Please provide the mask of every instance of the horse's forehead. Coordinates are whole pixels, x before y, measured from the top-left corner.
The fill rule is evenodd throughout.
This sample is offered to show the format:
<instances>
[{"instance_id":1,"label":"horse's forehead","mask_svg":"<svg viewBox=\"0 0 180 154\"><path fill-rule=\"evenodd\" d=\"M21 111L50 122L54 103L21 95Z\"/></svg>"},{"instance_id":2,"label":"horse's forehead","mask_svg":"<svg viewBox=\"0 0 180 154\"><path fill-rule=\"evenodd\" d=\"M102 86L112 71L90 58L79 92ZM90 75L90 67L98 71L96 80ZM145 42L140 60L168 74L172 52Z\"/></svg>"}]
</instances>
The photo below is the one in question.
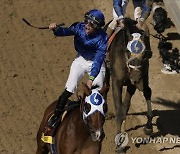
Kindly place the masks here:
<instances>
[{"instance_id":1,"label":"horse's forehead","mask_svg":"<svg viewBox=\"0 0 180 154\"><path fill-rule=\"evenodd\" d=\"M105 101L102 95L96 90L92 90L92 92L90 96L88 96L85 98L85 102L89 104L91 107L90 106L90 111L87 113L83 112L84 117L88 117L89 116L95 112L97 111L101 113L101 114L105 116L105 112L103 107L105 103Z\"/></svg>"},{"instance_id":2,"label":"horse's forehead","mask_svg":"<svg viewBox=\"0 0 180 154\"><path fill-rule=\"evenodd\" d=\"M85 98L86 102L87 102L96 106L101 105L104 101L103 97L102 96L99 92L99 91L95 89L93 90L92 91L92 92L90 96L88 96Z\"/></svg>"}]
</instances>

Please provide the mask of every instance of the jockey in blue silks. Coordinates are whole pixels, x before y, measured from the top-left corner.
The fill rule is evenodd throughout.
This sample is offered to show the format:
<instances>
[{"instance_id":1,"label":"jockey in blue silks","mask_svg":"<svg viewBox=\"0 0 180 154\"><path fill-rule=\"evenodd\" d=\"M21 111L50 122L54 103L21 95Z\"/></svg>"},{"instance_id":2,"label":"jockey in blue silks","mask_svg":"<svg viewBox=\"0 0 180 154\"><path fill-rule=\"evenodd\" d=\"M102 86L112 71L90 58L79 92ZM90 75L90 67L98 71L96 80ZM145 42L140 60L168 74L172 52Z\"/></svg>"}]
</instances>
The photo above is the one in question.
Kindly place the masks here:
<instances>
[{"instance_id":1,"label":"jockey in blue silks","mask_svg":"<svg viewBox=\"0 0 180 154\"><path fill-rule=\"evenodd\" d=\"M57 105L55 109L54 113L50 118L47 125L45 127L44 136L52 136L58 120L64 110L64 107L68 99L75 91L78 83L85 73L89 73L89 78L87 82L87 86L91 89L92 85L97 85L100 89L102 88L105 75L105 66L104 61L106 54L107 43L108 37L105 31L101 28L105 23L105 19L103 13L99 10L94 9L86 13L84 18L84 22L78 22L73 24L68 28L58 27L56 23L49 24L49 29L53 30L54 35L62 37L65 36L74 36L74 42L75 50L77 51L77 55L72 64L70 70L69 76L64 91L60 96L57 102Z\"/></svg>"}]
</instances>

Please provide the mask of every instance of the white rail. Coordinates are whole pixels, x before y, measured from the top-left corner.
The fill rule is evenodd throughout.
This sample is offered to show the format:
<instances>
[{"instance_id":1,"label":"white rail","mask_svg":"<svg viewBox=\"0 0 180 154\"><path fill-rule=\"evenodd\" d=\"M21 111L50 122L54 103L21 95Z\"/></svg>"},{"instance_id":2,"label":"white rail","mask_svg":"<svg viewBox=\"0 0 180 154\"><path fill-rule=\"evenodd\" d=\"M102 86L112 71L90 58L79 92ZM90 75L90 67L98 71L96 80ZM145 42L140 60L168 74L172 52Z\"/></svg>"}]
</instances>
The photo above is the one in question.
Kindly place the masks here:
<instances>
[{"instance_id":1,"label":"white rail","mask_svg":"<svg viewBox=\"0 0 180 154\"><path fill-rule=\"evenodd\" d=\"M174 22L175 25L177 29L178 33L180 33L180 0L164 0L165 6L167 9L169 17L171 17L173 22Z\"/></svg>"}]
</instances>

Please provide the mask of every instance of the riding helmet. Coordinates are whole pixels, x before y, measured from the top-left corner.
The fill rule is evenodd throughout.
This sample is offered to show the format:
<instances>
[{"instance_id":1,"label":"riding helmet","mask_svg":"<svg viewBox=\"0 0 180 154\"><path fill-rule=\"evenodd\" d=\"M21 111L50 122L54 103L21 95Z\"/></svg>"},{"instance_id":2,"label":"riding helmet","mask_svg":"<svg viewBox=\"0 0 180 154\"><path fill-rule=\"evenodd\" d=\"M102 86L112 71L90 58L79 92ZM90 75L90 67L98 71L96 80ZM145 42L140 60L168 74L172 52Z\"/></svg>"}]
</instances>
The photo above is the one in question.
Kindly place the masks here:
<instances>
[{"instance_id":1,"label":"riding helmet","mask_svg":"<svg viewBox=\"0 0 180 154\"><path fill-rule=\"evenodd\" d=\"M86 13L84 18L87 20L91 20L92 21L98 25L98 27L101 27L105 25L105 19L104 15L100 10L94 9L92 10L90 10L90 11Z\"/></svg>"}]
</instances>

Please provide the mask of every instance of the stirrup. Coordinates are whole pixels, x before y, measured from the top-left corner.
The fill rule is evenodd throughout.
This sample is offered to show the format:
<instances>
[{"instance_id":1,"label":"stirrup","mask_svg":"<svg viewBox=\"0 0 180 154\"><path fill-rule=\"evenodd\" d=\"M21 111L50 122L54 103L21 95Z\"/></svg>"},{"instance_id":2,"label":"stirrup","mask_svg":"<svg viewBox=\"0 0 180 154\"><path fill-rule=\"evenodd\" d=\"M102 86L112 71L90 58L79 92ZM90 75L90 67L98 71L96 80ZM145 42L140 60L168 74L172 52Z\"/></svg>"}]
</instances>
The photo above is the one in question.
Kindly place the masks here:
<instances>
[{"instance_id":1,"label":"stirrup","mask_svg":"<svg viewBox=\"0 0 180 154\"><path fill-rule=\"evenodd\" d=\"M44 128L44 131L42 132L41 139L43 142L51 144L53 143L53 136L55 128L52 127L47 124L49 123L47 123Z\"/></svg>"},{"instance_id":2,"label":"stirrup","mask_svg":"<svg viewBox=\"0 0 180 154\"><path fill-rule=\"evenodd\" d=\"M45 143L53 144L53 137L51 136L44 136L44 133L42 133L41 140Z\"/></svg>"}]
</instances>

